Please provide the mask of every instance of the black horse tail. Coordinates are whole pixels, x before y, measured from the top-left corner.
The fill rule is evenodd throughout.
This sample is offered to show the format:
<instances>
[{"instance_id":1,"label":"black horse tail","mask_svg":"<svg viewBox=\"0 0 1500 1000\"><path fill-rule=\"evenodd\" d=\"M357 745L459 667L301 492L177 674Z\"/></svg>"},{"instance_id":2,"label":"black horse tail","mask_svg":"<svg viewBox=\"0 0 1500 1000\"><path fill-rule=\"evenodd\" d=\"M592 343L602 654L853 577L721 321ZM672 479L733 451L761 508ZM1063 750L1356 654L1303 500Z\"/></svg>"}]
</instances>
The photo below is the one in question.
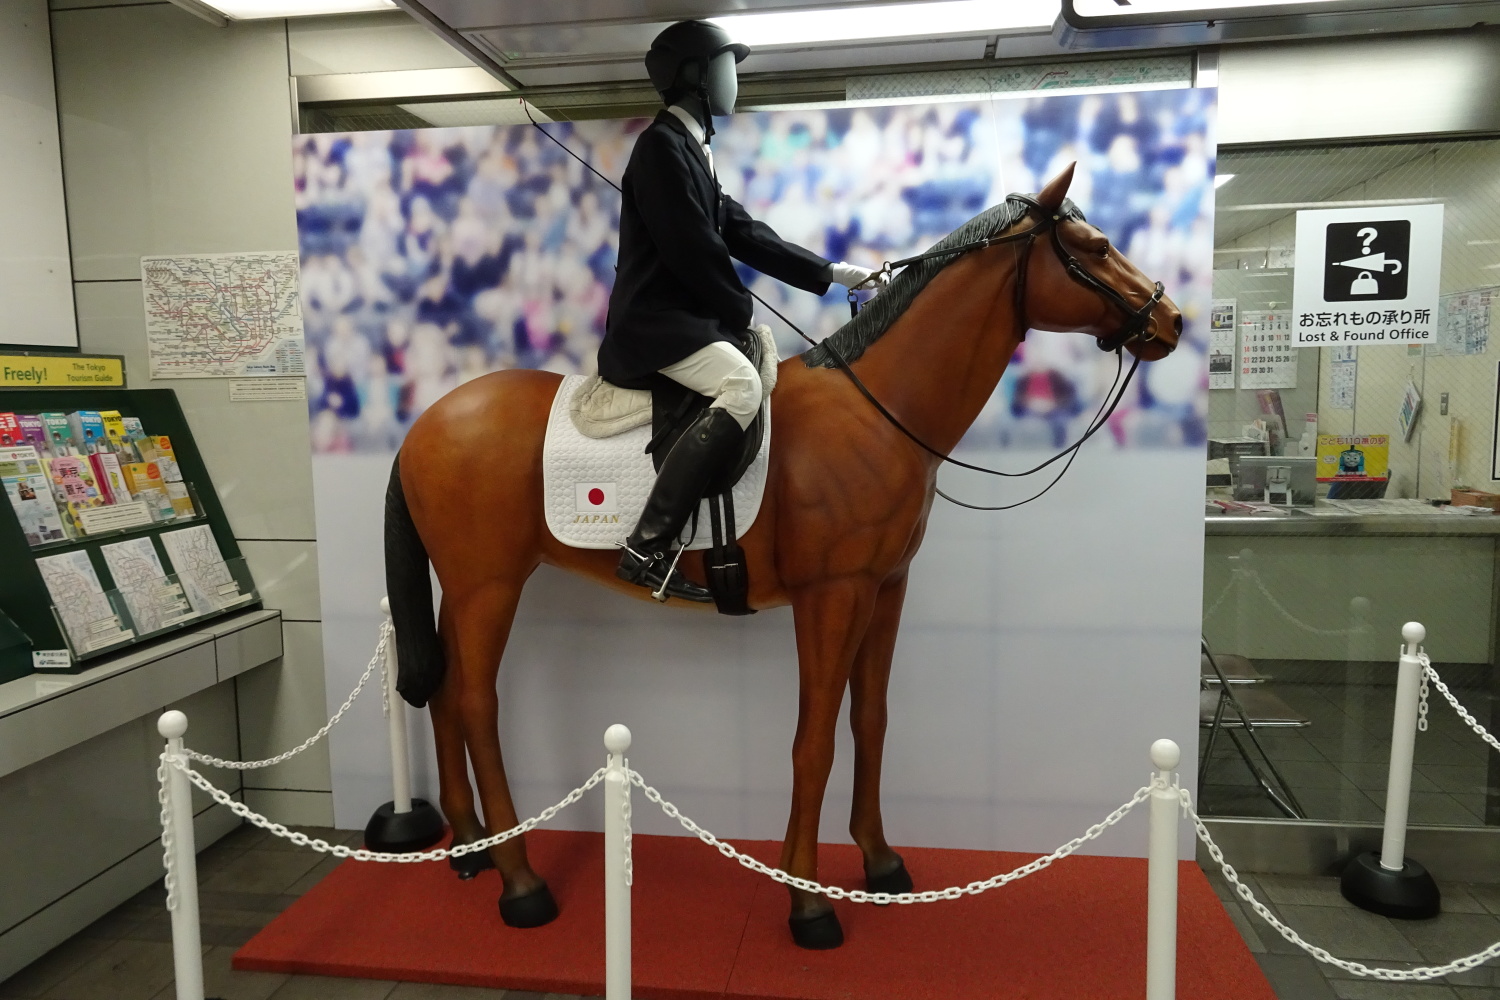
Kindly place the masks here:
<instances>
[{"instance_id":1,"label":"black horse tail","mask_svg":"<svg viewBox=\"0 0 1500 1000\"><path fill-rule=\"evenodd\" d=\"M384 536L386 585L395 632L398 658L397 690L406 701L418 708L423 707L440 686L445 672L445 657L434 618L428 554L410 514L400 477L400 456L399 452L393 465L386 496Z\"/></svg>"}]
</instances>

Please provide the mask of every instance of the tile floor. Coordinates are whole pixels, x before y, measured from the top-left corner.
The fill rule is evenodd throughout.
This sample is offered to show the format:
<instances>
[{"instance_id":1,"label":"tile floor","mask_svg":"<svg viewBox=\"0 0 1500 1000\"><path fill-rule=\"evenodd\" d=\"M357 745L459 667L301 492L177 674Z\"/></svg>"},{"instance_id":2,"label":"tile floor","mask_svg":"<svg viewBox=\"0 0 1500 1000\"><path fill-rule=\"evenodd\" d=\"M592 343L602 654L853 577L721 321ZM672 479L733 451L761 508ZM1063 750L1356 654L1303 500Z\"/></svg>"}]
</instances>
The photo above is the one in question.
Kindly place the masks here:
<instances>
[{"instance_id":1,"label":"tile floor","mask_svg":"<svg viewBox=\"0 0 1500 1000\"><path fill-rule=\"evenodd\" d=\"M1293 791L1308 818L1379 824L1383 816L1394 694L1394 687L1342 682L1345 667L1331 664L1337 683L1289 682L1275 679L1276 664L1262 666L1274 678L1267 687L1311 723L1302 729L1258 729L1257 736ZM1409 822L1416 825L1483 826L1490 750L1434 691L1430 697L1429 728L1417 736ZM1205 816L1283 816L1261 791L1227 735L1221 732L1199 794ZM1484 723L1490 718L1491 695L1479 687L1454 687L1454 695Z\"/></svg>"},{"instance_id":2,"label":"tile floor","mask_svg":"<svg viewBox=\"0 0 1500 1000\"><path fill-rule=\"evenodd\" d=\"M1339 957L1381 967L1403 968L1444 963L1481 950L1500 940L1500 885L1443 884L1443 913L1427 921L1395 921L1359 910L1342 899L1336 878L1242 874L1242 880L1287 925ZM1230 891L1223 878L1211 872L1210 879L1231 917L1281 1000L1500 1000L1500 964L1494 963L1432 983L1391 983L1358 978L1318 962L1284 940Z\"/></svg>"},{"instance_id":3,"label":"tile floor","mask_svg":"<svg viewBox=\"0 0 1500 1000\"><path fill-rule=\"evenodd\" d=\"M237 972L229 967L234 950L333 868L333 863L246 826L199 854L200 896L207 996L233 1000L570 1000L556 995L407 983ZM1279 917L1337 955L1397 967L1440 962L1481 949L1500 939L1500 885L1444 885L1444 914L1429 922L1397 922L1359 911L1341 900L1335 879L1262 875L1246 877L1251 888ZM149 888L0 985L0 1000L174 1000L170 933L160 885ZM1437 984L1389 984L1351 978L1322 966L1276 936L1217 879L1211 878L1230 915L1282 1000L1500 1000L1500 965L1478 969ZM359 832L307 829L308 834L354 844Z\"/></svg>"}]
</instances>

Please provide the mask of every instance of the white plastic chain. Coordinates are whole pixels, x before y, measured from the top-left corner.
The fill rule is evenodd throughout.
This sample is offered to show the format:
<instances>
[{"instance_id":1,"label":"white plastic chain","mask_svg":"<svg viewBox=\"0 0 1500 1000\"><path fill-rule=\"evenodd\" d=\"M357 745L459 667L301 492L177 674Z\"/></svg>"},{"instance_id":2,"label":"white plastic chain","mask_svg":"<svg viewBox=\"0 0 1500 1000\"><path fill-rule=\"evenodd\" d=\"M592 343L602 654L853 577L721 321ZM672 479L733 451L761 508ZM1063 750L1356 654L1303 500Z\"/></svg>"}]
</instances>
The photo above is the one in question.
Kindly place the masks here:
<instances>
[{"instance_id":1,"label":"white plastic chain","mask_svg":"<svg viewBox=\"0 0 1500 1000\"><path fill-rule=\"evenodd\" d=\"M382 665L382 680L384 675L385 652L392 634L392 626L388 619L381 624L380 638L373 656L356 685L340 707L323 727L296 747L275 757L263 760L243 762L222 759L191 750L183 751L188 758L211 766L234 770L249 770L269 767L283 762L306 750L326 736L341 719L364 688L378 664ZM386 683L381 683L384 712L388 715L390 710Z\"/></svg>"},{"instance_id":2,"label":"white plastic chain","mask_svg":"<svg viewBox=\"0 0 1500 1000\"><path fill-rule=\"evenodd\" d=\"M161 757L164 766L179 767L194 785L241 818L295 844L338 857L366 861L394 863L412 863L436 861L480 851L522 835L551 820L563 809L577 802L603 779L606 772L603 767L593 773L587 781L538 815L511 828L483 839L455 847L410 853L379 852L338 845L294 831L253 811L210 783L183 760L172 758L164 752Z\"/></svg>"},{"instance_id":3,"label":"white plastic chain","mask_svg":"<svg viewBox=\"0 0 1500 1000\"><path fill-rule=\"evenodd\" d=\"M872 892L823 885L818 882L793 876L738 851L681 813L677 807L664 799L658 791L647 784L637 771L628 770L630 781L641 788L646 799L658 805L667 816L678 821L685 829L726 857L777 882L799 889L857 903L896 904L924 903L958 899L965 895L976 895L1040 871L1058 860L1071 854L1088 841L1095 839L1122 819L1150 794L1151 786L1144 786L1130 799L1084 833L1046 856L1040 857L1012 871L985 880L939 890L900 893Z\"/></svg>"},{"instance_id":4,"label":"white plastic chain","mask_svg":"<svg viewBox=\"0 0 1500 1000\"><path fill-rule=\"evenodd\" d=\"M1249 574L1262 594L1273 608L1283 617L1295 626L1313 634L1335 636L1353 634L1356 630L1351 628L1333 629L1326 629L1309 625L1298 618L1277 600L1254 570L1241 570Z\"/></svg>"},{"instance_id":5,"label":"white plastic chain","mask_svg":"<svg viewBox=\"0 0 1500 1000\"><path fill-rule=\"evenodd\" d=\"M1418 657L1424 667L1420 678L1419 687L1418 717L1416 727L1419 732L1427 731L1429 726L1428 714L1429 682L1429 674L1435 674L1430 665L1430 661L1425 651L1419 649Z\"/></svg>"},{"instance_id":6,"label":"white plastic chain","mask_svg":"<svg viewBox=\"0 0 1500 1000\"><path fill-rule=\"evenodd\" d=\"M1500 751L1500 741L1483 726L1477 720L1456 698L1431 665L1430 660L1424 651L1418 655L1423 667L1423 679L1424 687L1429 680L1466 724L1481 738L1495 750Z\"/></svg>"},{"instance_id":7,"label":"white plastic chain","mask_svg":"<svg viewBox=\"0 0 1500 1000\"><path fill-rule=\"evenodd\" d=\"M633 886L633 844L632 811L630 783L628 779L623 788L622 801L622 814L624 834L624 873L627 887ZM627 775L631 775L628 758L622 758L622 765Z\"/></svg>"},{"instance_id":8,"label":"white plastic chain","mask_svg":"<svg viewBox=\"0 0 1500 1000\"><path fill-rule=\"evenodd\" d=\"M1287 941L1301 949L1318 961L1334 966L1356 976L1388 981L1420 981L1434 979L1475 968L1500 956L1500 941L1479 952L1454 960L1442 966L1423 966L1410 969L1379 968L1337 958L1325 949L1306 942L1298 933L1274 916L1239 879L1236 871L1225 859L1222 851L1214 841L1192 804L1190 795L1186 789L1178 789L1184 810L1192 820L1198 837L1206 846L1213 861L1218 865L1238 896Z\"/></svg>"},{"instance_id":9,"label":"white plastic chain","mask_svg":"<svg viewBox=\"0 0 1500 1000\"><path fill-rule=\"evenodd\" d=\"M163 848L164 885L166 893L166 906L169 911L175 910L177 905L176 890L177 886L174 844L168 787L167 754L163 752L157 771L158 783L158 798L160 806L161 840Z\"/></svg>"},{"instance_id":10,"label":"white plastic chain","mask_svg":"<svg viewBox=\"0 0 1500 1000\"><path fill-rule=\"evenodd\" d=\"M1212 604L1203 613L1202 617L1206 619L1212 616L1218 609L1234 588L1236 582L1232 577L1226 584L1222 591Z\"/></svg>"}]
</instances>

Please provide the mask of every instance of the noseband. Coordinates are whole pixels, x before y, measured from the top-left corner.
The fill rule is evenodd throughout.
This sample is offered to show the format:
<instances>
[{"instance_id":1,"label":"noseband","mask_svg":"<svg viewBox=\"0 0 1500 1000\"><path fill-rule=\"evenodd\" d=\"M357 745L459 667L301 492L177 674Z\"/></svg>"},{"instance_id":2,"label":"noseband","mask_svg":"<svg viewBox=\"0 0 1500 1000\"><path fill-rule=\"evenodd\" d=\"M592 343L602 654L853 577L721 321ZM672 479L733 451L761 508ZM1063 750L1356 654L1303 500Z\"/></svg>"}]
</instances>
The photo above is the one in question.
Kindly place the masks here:
<instances>
[{"instance_id":1,"label":"noseband","mask_svg":"<svg viewBox=\"0 0 1500 1000\"><path fill-rule=\"evenodd\" d=\"M1124 315L1125 321L1117 332L1097 340L1100 350L1112 352L1133 341L1148 343L1156 338L1156 331L1149 329L1153 311L1164 295L1163 282L1155 282L1152 295L1138 308L1132 306L1124 295L1089 272L1061 241L1059 222L1084 218L1077 208L1049 210L1033 197L1022 194L1012 194L1007 199L1027 206L1027 214L1034 210L1042 217L1036 224L1021 232L1006 234L993 234L980 240L883 264L882 270L887 274L913 263L938 257L960 255L998 245L1025 241L1019 260L1015 282L1017 322L1023 333L1029 326L1025 304L1027 271L1032 249L1042 234L1049 233L1054 251L1071 279L1097 293Z\"/></svg>"}]
</instances>

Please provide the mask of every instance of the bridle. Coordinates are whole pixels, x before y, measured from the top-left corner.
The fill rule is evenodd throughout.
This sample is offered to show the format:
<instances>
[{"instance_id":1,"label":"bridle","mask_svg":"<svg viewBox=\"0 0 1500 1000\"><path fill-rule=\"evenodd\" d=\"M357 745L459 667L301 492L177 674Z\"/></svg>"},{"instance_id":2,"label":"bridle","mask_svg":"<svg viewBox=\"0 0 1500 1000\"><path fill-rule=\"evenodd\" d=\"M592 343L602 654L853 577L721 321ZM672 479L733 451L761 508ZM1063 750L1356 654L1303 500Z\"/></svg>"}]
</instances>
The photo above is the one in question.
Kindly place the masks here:
<instances>
[{"instance_id":1,"label":"bridle","mask_svg":"<svg viewBox=\"0 0 1500 1000\"><path fill-rule=\"evenodd\" d=\"M956 246L934 250L893 262L886 261L878 272L891 277L894 270L929 259L958 256L995 246L1025 241L1019 257L1015 285L1015 315L1022 337L1029 326L1025 301L1028 267L1032 250L1043 233L1050 234L1053 249L1071 279L1097 293L1125 316L1127 321L1114 334L1098 338L1099 349L1107 352L1116 351L1132 341L1147 343L1156 339L1156 331L1151 328L1152 314L1164 295L1164 287L1161 281L1154 282L1153 294L1138 308L1132 306L1123 294L1094 275L1068 250L1061 238L1060 222L1074 220L1083 221L1083 214L1067 202L1055 209L1049 209L1032 196L1024 194L1010 194L1005 201L1026 205L1028 214L1034 211L1040 215L1040 220L1027 229L1012 233L994 233L978 240Z\"/></svg>"},{"instance_id":2,"label":"bridle","mask_svg":"<svg viewBox=\"0 0 1500 1000\"><path fill-rule=\"evenodd\" d=\"M934 448L909 429L875 397L831 341L815 341L783 313L750 289L751 296L811 346L821 346L856 388L887 422L927 453L946 464L1007 479L1027 477L1067 457L1067 461L1051 482L1036 494L1016 503L994 506L974 505L954 498L934 485L936 494L958 506L981 511L1007 510L1032 502L1051 490L1068 470L1083 444L1104 426L1117 408L1142 361L1138 353L1122 382L1123 346L1135 340L1145 344L1155 339L1158 333L1150 328L1152 313L1165 294L1162 282L1156 281L1152 295L1140 308L1133 307L1121 293L1089 272L1062 242L1058 223L1084 217L1068 200L1056 209L1050 209L1028 194L1010 194L1005 201L1019 202L1042 217L1028 229L1012 233L996 232L973 242L934 250L892 262L884 262L879 272L890 276L895 270L929 259L960 256L986 248L1024 241L1016 273L1016 318L1023 339L1027 329L1025 301L1027 270L1032 249L1042 234L1050 233L1053 249L1071 279L1093 290L1123 313L1127 321L1111 336L1098 338L1100 349L1117 355L1117 368L1112 385L1086 431L1073 443L1039 465L1021 472L1007 472L967 463ZM524 98L521 104L534 127L562 150L620 193L621 187L547 131L532 116ZM851 289L850 296L851 311L857 312L857 303Z\"/></svg>"}]
</instances>

